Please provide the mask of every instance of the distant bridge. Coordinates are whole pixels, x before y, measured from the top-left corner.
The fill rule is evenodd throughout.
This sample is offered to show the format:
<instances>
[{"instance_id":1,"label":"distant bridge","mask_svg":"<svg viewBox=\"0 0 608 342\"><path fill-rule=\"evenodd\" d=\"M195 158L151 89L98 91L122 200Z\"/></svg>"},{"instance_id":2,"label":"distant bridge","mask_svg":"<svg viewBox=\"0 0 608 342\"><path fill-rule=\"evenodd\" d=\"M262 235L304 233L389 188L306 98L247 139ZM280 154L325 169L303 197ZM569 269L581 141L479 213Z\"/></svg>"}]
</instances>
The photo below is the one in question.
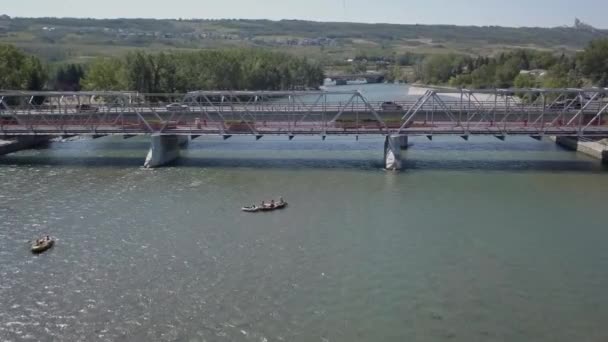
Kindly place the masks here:
<instances>
[{"instance_id":1,"label":"distant bridge","mask_svg":"<svg viewBox=\"0 0 608 342\"><path fill-rule=\"evenodd\" d=\"M608 136L607 114L608 104L608 89L582 89L432 90L406 101L390 103L370 102L361 92L329 91L254 92L240 91L198 91L185 94L144 94L129 92L31 92L9 91L0 92L0 137L89 135L95 137L110 135L136 136L149 135L154 136L148 166L162 165L172 156L179 136L196 137L203 135L219 135L227 139L234 135L250 135L260 139L266 135L284 135L291 139L299 135L316 135L324 138L329 135L381 135L387 137L386 155L388 159L399 157L400 148L407 146L407 136L416 135L426 136L430 139L437 135L457 135L467 139L472 135L488 135L503 139L511 135L526 135L539 139L545 136L592 138Z\"/></svg>"},{"instance_id":2,"label":"distant bridge","mask_svg":"<svg viewBox=\"0 0 608 342\"><path fill-rule=\"evenodd\" d=\"M327 79L328 78L336 82L339 86L340 84L345 85L349 81L353 81L365 79L369 84L378 83L383 83L387 75L384 73L373 72L375 73L344 74L333 74L327 75Z\"/></svg>"}]
</instances>

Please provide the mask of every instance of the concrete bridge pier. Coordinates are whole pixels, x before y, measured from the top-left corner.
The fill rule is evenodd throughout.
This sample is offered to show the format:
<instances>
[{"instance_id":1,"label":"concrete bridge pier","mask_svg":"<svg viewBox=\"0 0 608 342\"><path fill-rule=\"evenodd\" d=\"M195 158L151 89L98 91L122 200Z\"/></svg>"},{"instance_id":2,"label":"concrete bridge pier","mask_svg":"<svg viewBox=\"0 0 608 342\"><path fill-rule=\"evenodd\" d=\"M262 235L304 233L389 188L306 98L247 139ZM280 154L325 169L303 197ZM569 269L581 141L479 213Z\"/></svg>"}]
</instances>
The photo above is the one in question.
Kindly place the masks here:
<instances>
[{"instance_id":1,"label":"concrete bridge pier","mask_svg":"<svg viewBox=\"0 0 608 342\"><path fill-rule=\"evenodd\" d=\"M575 137L551 137L551 140L555 141L559 145L567 149L579 152L600 160L604 163L608 164L608 145L602 144L601 142L587 141L581 141Z\"/></svg>"},{"instance_id":2,"label":"concrete bridge pier","mask_svg":"<svg viewBox=\"0 0 608 342\"><path fill-rule=\"evenodd\" d=\"M407 136L387 136L385 140L384 155L385 168L388 170L398 170L402 169L402 155L401 151L403 148L407 148Z\"/></svg>"},{"instance_id":3,"label":"concrete bridge pier","mask_svg":"<svg viewBox=\"0 0 608 342\"><path fill-rule=\"evenodd\" d=\"M182 135L178 136L178 143L181 148L187 148L189 145L192 138L191 136L180 136Z\"/></svg>"},{"instance_id":4,"label":"concrete bridge pier","mask_svg":"<svg viewBox=\"0 0 608 342\"><path fill-rule=\"evenodd\" d=\"M399 145L402 150L408 149L408 146L409 140L407 135L400 135L395 137L398 141Z\"/></svg>"},{"instance_id":5,"label":"concrete bridge pier","mask_svg":"<svg viewBox=\"0 0 608 342\"><path fill-rule=\"evenodd\" d=\"M190 136L164 135L151 135L151 146L145 161L144 167L149 168L154 168L168 164L180 157L180 148L189 146Z\"/></svg>"}]
</instances>

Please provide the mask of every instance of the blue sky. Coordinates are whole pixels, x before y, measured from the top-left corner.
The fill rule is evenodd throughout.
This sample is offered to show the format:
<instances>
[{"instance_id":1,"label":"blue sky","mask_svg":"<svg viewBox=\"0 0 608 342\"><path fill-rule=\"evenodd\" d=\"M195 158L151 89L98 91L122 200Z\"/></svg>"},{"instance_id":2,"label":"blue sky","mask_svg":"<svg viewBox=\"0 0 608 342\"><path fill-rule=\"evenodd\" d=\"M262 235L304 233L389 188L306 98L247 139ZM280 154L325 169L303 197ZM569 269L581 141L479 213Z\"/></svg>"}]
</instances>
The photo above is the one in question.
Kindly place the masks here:
<instances>
[{"instance_id":1,"label":"blue sky","mask_svg":"<svg viewBox=\"0 0 608 342\"><path fill-rule=\"evenodd\" d=\"M50 16L66 17L125 18L141 17L150 18L236 18L299 19L326 21L377 22L415 24L498 25L505 26L552 26L572 25L575 16L596 27L608 28L605 18L608 11L608 0L466 0L462 1L452 0L212 0L32 0L5 0L0 12L13 16L29 16L33 17Z\"/></svg>"}]
</instances>

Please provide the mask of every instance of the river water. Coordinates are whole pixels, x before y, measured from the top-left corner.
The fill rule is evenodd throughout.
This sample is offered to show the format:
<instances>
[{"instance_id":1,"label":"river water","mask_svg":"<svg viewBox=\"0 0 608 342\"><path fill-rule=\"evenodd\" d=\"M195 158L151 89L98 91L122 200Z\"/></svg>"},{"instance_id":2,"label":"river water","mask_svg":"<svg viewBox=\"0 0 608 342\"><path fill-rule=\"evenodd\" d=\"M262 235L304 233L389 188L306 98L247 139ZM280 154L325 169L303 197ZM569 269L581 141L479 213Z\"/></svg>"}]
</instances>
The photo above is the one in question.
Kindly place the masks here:
<instances>
[{"instance_id":1,"label":"river water","mask_svg":"<svg viewBox=\"0 0 608 342\"><path fill-rule=\"evenodd\" d=\"M0 341L535 341L606 341L608 337L608 264L606 211L607 207L608 169L597 161L530 138L511 138L506 142L479 137L467 142L454 138L412 139L413 146L405 153L406 170L398 174L382 171L382 138L299 138L291 142L277 137L254 142L252 138L234 138L225 142L215 138L201 138L193 142L176 165L151 171L140 168L148 147L146 139L105 138L52 144L48 149L24 151L0 158ZM256 215L241 213L240 206L282 195L291 205L286 211ZM30 255L27 240L49 233L59 239L55 248L41 256ZM367 92L393 91L399 95L401 87L365 86Z\"/></svg>"}]
</instances>

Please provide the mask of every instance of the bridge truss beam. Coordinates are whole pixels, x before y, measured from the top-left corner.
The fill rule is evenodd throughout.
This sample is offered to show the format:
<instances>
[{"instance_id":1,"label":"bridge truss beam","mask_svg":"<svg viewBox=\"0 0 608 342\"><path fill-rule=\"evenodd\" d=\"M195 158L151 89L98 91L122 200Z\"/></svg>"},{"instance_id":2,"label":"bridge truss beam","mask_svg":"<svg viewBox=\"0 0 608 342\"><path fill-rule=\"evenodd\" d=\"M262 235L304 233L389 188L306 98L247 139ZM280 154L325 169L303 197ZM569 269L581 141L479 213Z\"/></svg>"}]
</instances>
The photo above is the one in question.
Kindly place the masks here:
<instances>
[{"instance_id":1,"label":"bridge truss beam","mask_svg":"<svg viewBox=\"0 0 608 342\"><path fill-rule=\"evenodd\" d=\"M266 135L284 135L292 137L298 135L422 135L431 137L435 135L492 135L503 138L512 135L542 136L546 135L588 137L608 136L608 89L593 88L589 89L494 89L490 90L446 89L428 89L422 96L403 96L403 100L388 104L369 100L360 91L294 91L272 92L228 91L198 91L185 94L145 94L130 92L38 92L0 91L0 136L35 135L191 135L219 135L223 136L248 135L259 137Z\"/></svg>"}]
</instances>

